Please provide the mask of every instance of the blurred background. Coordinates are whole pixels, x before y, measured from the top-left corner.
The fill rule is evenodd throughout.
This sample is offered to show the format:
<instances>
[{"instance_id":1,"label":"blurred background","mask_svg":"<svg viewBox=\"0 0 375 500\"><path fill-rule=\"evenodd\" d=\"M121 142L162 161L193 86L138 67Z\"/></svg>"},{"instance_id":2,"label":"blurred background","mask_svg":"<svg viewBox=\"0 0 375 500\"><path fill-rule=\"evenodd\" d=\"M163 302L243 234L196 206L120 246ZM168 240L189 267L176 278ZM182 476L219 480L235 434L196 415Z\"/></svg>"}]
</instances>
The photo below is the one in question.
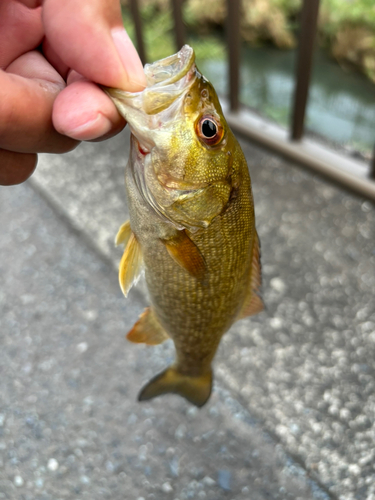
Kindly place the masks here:
<instances>
[{"instance_id":1,"label":"blurred background","mask_svg":"<svg viewBox=\"0 0 375 500\"><path fill-rule=\"evenodd\" d=\"M333 142L352 152L358 152L364 159L369 159L375 142L375 8L373 0L321 0L317 29L317 44L305 122L307 131L316 137ZM289 126L295 81L296 50L300 28L299 22L302 0L241 0L240 34L242 39L240 58L240 102L261 115L283 126ZM185 40L195 48L199 68L211 80L215 82L216 89L224 95L228 95L228 63L226 34L227 26L227 0L179 0L185 27ZM147 62L151 62L173 53L176 49L172 3L168 0L138 0L138 5L143 27L144 48ZM124 23L137 46L130 0L122 0Z\"/></svg>"}]
</instances>

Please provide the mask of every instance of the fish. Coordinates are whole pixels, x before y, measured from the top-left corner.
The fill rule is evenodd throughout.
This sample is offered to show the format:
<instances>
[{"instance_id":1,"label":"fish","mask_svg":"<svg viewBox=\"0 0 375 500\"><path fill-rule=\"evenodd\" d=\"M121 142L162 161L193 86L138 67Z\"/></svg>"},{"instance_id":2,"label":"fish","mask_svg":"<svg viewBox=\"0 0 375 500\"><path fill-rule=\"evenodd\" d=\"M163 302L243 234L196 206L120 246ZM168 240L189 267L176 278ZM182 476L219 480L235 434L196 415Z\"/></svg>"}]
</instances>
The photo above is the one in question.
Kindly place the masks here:
<instances>
[{"instance_id":1,"label":"fish","mask_svg":"<svg viewBox=\"0 0 375 500\"><path fill-rule=\"evenodd\" d=\"M212 363L221 339L235 321L262 311L260 245L256 229L251 181L245 157L238 142L225 120L219 100L213 86L196 68L194 50L186 44L178 53L145 66L147 85L143 91L133 93L111 88L104 88L131 129L130 157L125 172L125 182L130 218L121 226L116 237L116 245L125 245L119 268L119 282L125 297L144 271L151 304L141 315L126 337L130 341L154 346L172 338L177 358L173 364L146 384L139 393L138 400L143 401L168 393L178 394L199 408L210 398L213 383Z\"/></svg>"}]
</instances>

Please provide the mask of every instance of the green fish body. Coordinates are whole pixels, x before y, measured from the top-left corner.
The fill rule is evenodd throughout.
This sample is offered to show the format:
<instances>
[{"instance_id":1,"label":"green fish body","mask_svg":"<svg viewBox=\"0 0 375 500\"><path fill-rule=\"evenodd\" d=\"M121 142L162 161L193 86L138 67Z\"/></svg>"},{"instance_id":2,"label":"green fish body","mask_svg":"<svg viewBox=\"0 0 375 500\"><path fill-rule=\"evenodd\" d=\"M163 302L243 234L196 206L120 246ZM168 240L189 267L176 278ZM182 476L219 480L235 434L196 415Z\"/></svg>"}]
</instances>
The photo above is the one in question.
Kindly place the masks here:
<instances>
[{"instance_id":1,"label":"green fish body","mask_svg":"<svg viewBox=\"0 0 375 500\"><path fill-rule=\"evenodd\" d=\"M169 338L173 340L176 351L176 362L153 379L142 389L138 399L144 400L166 393L178 393L197 406L202 406L210 396L212 385L212 362L222 336L236 320L261 311L264 306L259 295L261 280L259 242L256 231L251 183L246 160L236 139L226 123L214 88L196 69L193 49L185 45L178 54L144 67L148 84L144 91L134 94L112 89L105 89L131 127L131 153L125 176L130 218L119 230L116 242L126 245L119 272L120 284L125 296L143 269L152 304L142 315L127 336L130 341L157 344Z\"/></svg>"}]
</instances>

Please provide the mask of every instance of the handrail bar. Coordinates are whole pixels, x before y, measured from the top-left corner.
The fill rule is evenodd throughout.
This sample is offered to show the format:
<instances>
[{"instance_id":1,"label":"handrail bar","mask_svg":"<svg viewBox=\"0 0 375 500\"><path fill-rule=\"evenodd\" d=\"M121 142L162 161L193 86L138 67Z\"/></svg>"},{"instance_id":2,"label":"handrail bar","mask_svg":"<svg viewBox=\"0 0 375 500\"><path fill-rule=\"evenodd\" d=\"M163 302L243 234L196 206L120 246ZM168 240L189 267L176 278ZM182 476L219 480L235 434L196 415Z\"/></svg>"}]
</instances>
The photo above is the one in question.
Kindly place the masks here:
<instances>
[{"instance_id":1,"label":"handrail bar","mask_svg":"<svg viewBox=\"0 0 375 500\"><path fill-rule=\"evenodd\" d=\"M375 182L368 179L368 168L365 163L339 154L313 140L305 138L297 142L288 140L288 130L270 122L246 109L241 107L240 111L235 113L230 110L228 99L220 98L226 119L231 128L257 143L313 170L319 174L334 181L359 194L375 201Z\"/></svg>"}]
</instances>

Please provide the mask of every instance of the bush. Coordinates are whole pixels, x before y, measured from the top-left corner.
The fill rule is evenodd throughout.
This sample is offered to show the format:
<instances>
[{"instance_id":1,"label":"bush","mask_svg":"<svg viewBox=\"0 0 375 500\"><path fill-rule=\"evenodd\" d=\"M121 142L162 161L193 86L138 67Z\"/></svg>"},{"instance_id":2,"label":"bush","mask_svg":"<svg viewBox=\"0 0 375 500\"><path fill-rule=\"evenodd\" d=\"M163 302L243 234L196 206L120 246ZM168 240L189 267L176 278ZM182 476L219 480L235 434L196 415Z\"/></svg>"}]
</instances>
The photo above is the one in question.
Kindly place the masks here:
<instances>
[{"instance_id":1,"label":"bush","mask_svg":"<svg viewBox=\"0 0 375 500\"><path fill-rule=\"evenodd\" d=\"M319 19L318 33L320 42L337 61L345 68L353 68L362 72L375 82L375 0L322 0ZM253 46L268 44L283 49L289 49L296 46L297 19L301 6L302 0L242 0L241 33L243 39ZM189 34L194 38L194 45L199 59L222 57L225 50L223 36L226 19L226 0L184 0L184 17ZM138 0L144 22L144 34L149 60L156 60L174 52L175 48L170 0ZM124 9L124 20L131 34L132 23L128 9ZM128 0L122 0L123 6L128 6Z\"/></svg>"}]
</instances>

